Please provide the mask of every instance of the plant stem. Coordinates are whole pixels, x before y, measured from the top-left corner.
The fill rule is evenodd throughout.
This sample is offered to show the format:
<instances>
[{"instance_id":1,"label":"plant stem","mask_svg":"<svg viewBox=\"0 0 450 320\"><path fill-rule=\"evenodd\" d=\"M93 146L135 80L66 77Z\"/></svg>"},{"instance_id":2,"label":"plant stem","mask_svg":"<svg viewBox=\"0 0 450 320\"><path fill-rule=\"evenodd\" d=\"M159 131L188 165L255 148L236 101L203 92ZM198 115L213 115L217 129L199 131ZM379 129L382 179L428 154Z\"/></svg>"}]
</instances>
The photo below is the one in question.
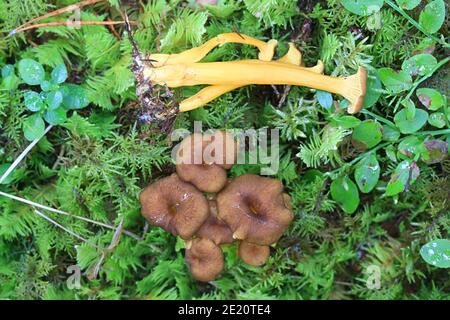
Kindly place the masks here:
<instances>
[{"instance_id":1,"label":"plant stem","mask_svg":"<svg viewBox=\"0 0 450 320\"><path fill-rule=\"evenodd\" d=\"M365 109L360 111L362 112L361 113L369 115L378 120L393 128L396 128L395 124L389 120L383 117Z\"/></svg>"},{"instance_id":2,"label":"plant stem","mask_svg":"<svg viewBox=\"0 0 450 320\"><path fill-rule=\"evenodd\" d=\"M42 135L31 142L15 160L4 173L0 178L0 184L5 180L20 163L32 149L40 140L44 136L48 133L48 132L53 126L54 125L49 125L45 130Z\"/></svg>"},{"instance_id":3,"label":"plant stem","mask_svg":"<svg viewBox=\"0 0 450 320\"><path fill-rule=\"evenodd\" d=\"M446 48L450 48L450 44L442 40L431 34L427 31L415 20L411 17L400 7L396 5L393 1L389 0L385 0L385 1L390 7L396 11L406 19L411 24L417 29L423 33L423 34L432 39Z\"/></svg>"}]
</instances>

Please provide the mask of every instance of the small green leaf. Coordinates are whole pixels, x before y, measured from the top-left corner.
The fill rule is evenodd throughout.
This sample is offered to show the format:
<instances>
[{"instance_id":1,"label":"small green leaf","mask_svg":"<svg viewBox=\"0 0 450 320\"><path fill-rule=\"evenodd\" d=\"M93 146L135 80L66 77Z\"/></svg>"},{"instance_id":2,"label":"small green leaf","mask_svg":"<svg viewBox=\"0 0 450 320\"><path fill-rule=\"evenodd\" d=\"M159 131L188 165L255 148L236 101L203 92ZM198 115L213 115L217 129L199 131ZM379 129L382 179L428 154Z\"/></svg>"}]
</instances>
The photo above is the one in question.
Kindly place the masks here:
<instances>
[{"instance_id":1,"label":"small green leaf","mask_svg":"<svg viewBox=\"0 0 450 320\"><path fill-rule=\"evenodd\" d=\"M2 89L9 90L13 90L17 89L17 88L20 83L20 79L14 74L10 74L2 79Z\"/></svg>"},{"instance_id":2,"label":"small green leaf","mask_svg":"<svg viewBox=\"0 0 450 320\"><path fill-rule=\"evenodd\" d=\"M386 189L386 196L392 196L408 190L411 185L415 182L418 177L420 173L419 168L415 162L415 161L405 160L398 164L398 165L391 177Z\"/></svg>"},{"instance_id":3,"label":"small green leaf","mask_svg":"<svg viewBox=\"0 0 450 320\"><path fill-rule=\"evenodd\" d=\"M369 16L379 11L383 5L384 4L384 0L341 0L342 4L346 9L355 14L363 16Z\"/></svg>"},{"instance_id":4,"label":"small green leaf","mask_svg":"<svg viewBox=\"0 0 450 320\"><path fill-rule=\"evenodd\" d=\"M67 112L63 107L52 110L49 110L45 112L44 117L45 121L50 124L55 125L64 123L67 119L67 115L66 114Z\"/></svg>"},{"instance_id":5,"label":"small green leaf","mask_svg":"<svg viewBox=\"0 0 450 320\"><path fill-rule=\"evenodd\" d=\"M382 139L383 134L382 131L382 126L377 122L373 120L369 119L364 121L354 129L352 136L353 143L358 147L360 147L360 149L364 149L371 148L377 145Z\"/></svg>"},{"instance_id":6,"label":"small green leaf","mask_svg":"<svg viewBox=\"0 0 450 320\"><path fill-rule=\"evenodd\" d=\"M334 124L332 125L338 126L349 129L358 126L361 122L362 121L353 116L352 116L344 115L346 116L341 116L334 118L331 119L331 122Z\"/></svg>"},{"instance_id":7,"label":"small green leaf","mask_svg":"<svg viewBox=\"0 0 450 320\"><path fill-rule=\"evenodd\" d=\"M422 75L422 76L431 73L434 67L436 66L437 62L436 58L430 54L426 53L421 53L423 54L418 54L404 61L402 65L402 70L406 72L411 76Z\"/></svg>"},{"instance_id":8,"label":"small green leaf","mask_svg":"<svg viewBox=\"0 0 450 320\"><path fill-rule=\"evenodd\" d=\"M36 112L42 110L45 106L45 104L40 94L36 92L32 91L26 91L24 94L24 102L27 109L33 112Z\"/></svg>"},{"instance_id":9,"label":"small green leaf","mask_svg":"<svg viewBox=\"0 0 450 320\"><path fill-rule=\"evenodd\" d=\"M54 83L60 84L64 82L67 79L68 75L66 67L64 64L58 64L53 70L51 74L51 79L52 79Z\"/></svg>"},{"instance_id":10,"label":"small green leaf","mask_svg":"<svg viewBox=\"0 0 450 320\"><path fill-rule=\"evenodd\" d=\"M8 64L2 68L1 73L2 77L4 78L11 75L14 75L14 65Z\"/></svg>"},{"instance_id":11,"label":"small green leaf","mask_svg":"<svg viewBox=\"0 0 450 320\"><path fill-rule=\"evenodd\" d=\"M397 3L402 9L407 10L411 10L418 6L420 4L421 0L396 0Z\"/></svg>"},{"instance_id":12,"label":"small green leaf","mask_svg":"<svg viewBox=\"0 0 450 320\"><path fill-rule=\"evenodd\" d=\"M405 109L401 109L394 117L394 121L396 125L399 129L401 133L406 134L414 133L422 128L426 124L428 117L428 113L425 111L420 109L416 109L413 119L408 119L408 111Z\"/></svg>"},{"instance_id":13,"label":"small green leaf","mask_svg":"<svg viewBox=\"0 0 450 320\"><path fill-rule=\"evenodd\" d=\"M440 92L434 89L428 88L421 88L417 90L416 94L420 102L426 107L430 110L434 111L440 109L444 104L444 99Z\"/></svg>"},{"instance_id":14,"label":"small green leaf","mask_svg":"<svg viewBox=\"0 0 450 320\"><path fill-rule=\"evenodd\" d=\"M412 158L423 153L425 150L423 144L423 140L420 140L418 137L414 136L408 136L399 143L398 147L398 151L403 155L409 158Z\"/></svg>"},{"instance_id":15,"label":"small green leaf","mask_svg":"<svg viewBox=\"0 0 450 320\"><path fill-rule=\"evenodd\" d=\"M378 100L381 95L382 91L382 87L380 78L377 70L375 69L369 69L368 72L368 77L366 85L366 95L364 101L363 108L369 108L375 104Z\"/></svg>"},{"instance_id":16,"label":"small green leaf","mask_svg":"<svg viewBox=\"0 0 450 320\"><path fill-rule=\"evenodd\" d=\"M444 239L436 239L438 240L433 240L424 245L420 250L420 253L423 259L429 264L439 268L450 268L450 240Z\"/></svg>"},{"instance_id":17,"label":"small green leaf","mask_svg":"<svg viewBox=\"0 0 450 320\"><path fill-rule=\"evenodd\" d=\"M39 114L33 114L25 119L23 123L23 129L25 137L27 140L32 141L36 139L41 137L45 130L45 124L43 120Z\"/></svg>"},{"instance_id":18,"label":"small green leaf","mask_svg":"<svg viewBox=\"0 0 450 320\"><path fill-rule=\"evenodd\" d=\"M445 121L445 117L444 113L440 112L435 112L430 115L428 119L428 123L433 126L438 128L442 128L444 127L446 123Z\"/></svg>"},{"instance_id":19,"label":"small green leaf","mask_svg":"<svg viewBox=\"0 0 450 320\"><path fill-rule=\"evenodd\" d=\"M323 108L330 111L333 103L333 99L331 93L325 91L317 90L316 95L317 99L319 103Z\"/></svg>"},{"instance_id":20,"label":"small green leaf","mask_svg":"<svg viewBox=\"0 0 450 320\"><path fill-rule=\"evenodd\" d=\"M404 99L401 104L404 106L405 106L407 119L409 120L413 120L415 116L416 109L415 105L412 101L411 99Z\"/></svg>"},{"instance_id":21,"label":"small green leaf","mask_svg":"<svg viewBox=\"0 0 450 320\"><path fill-rule=\"evenodd\" d=\"M379 75L382 82L388 91L395 94L409 89L412 85L412 79L410 75L406 72L402 71L396 72L390 68L380 68L379 71Z\"/></svg>"},{"instance_id":22,"label":"small green leaf","mask_svg":"<svg viewBox=\"0 0 450 320\"><path fill-rule=\"evenodd\" d=\"M432 34L436 32L440 29L443 24L445 20L445 4L443 0L434 0L427 4L424 9L420 14L419 19L419 24L427 31Z\"/></svg>"},{"instance_id":23,"label":"small green leaf","mask_svg":"<svg viewBox=\"0 0 450 320\"><path fill-rule=\"evenodd\" d=\"M345 176L346 177L341 177L335 180L331 184L330 189L332 198L337 202L346 213L351 213L355 212L358 207L360 201L359 196L358 190L356 186L352 180Z\"/></svg>"},{"instance_id":24,"label":"small green leaf","mask_svg":"<svg viewBox=\"0 0 450 320\"><path fill-rule=\"evenodd\" d=\"M380 175L380 167L376 155L372 153L361 160L357 163L354 175L357 184L362 193L368 193L373 190L377 183L379 179Z\"/></svg>"},{"instance_id":25,"label":"small green leaf","mask_svg":"<svg viewBox=\"0 0 450 320\"><path fill-rule=\"evenodd\" d=\"M86 93L85 89L80 86L72 84L66 84L61 87L63 94L63 106L67 109L81 109L85 107L89 104L89 100Z\"/></svg>"},{"instance_id":26,"label":"small green leaf","mask_svg":"<svg viewBox=\"0 0 450 320\"><path fill-rule=\"evenodd\" d=\"M49 108L49 110L54 110L58 108L60 108L59 107L63 101L63 96L62 92L58 90L59 91L52 91L47 93L46 96L46 101Z\"/></svg>"},{"instance_id":27,"label":"small green leaf","mask_svg":"<svg viewBox=\"0 0 450 320\"><path fill-rule=\"evenodd\" d=\"M18 68L20 76L26 84L33 85L37 85L41 83L44 79L45 73L44 69L42 65L36 61L32 59L23 59L19 61Z\"/></svg>"},{"instance_id":28,"label":"small green leaf","mask_svg":"<svg viewBox=\"0 0 450 320\"><path fill-rule=\"evenodd\" d=\"M422 155L422 159L425 163L429 164L433 164L441 162L448 156L448 143L444 141L440 140L429 140L424 142L425 150L426 150Z\"/></svg>"},{"instance_id":29,"label":"small green leaf","mask_svg":"<svg viewBox=\"0 0 450 320\"><path fill-rule=\"evenodd\" d=\"M383 140L385 141L392 142L396 142L399 138L401 134L400 133L397 129L387 125L383 125L382 128L383 136Z\"/></svg>"}]
</instances>

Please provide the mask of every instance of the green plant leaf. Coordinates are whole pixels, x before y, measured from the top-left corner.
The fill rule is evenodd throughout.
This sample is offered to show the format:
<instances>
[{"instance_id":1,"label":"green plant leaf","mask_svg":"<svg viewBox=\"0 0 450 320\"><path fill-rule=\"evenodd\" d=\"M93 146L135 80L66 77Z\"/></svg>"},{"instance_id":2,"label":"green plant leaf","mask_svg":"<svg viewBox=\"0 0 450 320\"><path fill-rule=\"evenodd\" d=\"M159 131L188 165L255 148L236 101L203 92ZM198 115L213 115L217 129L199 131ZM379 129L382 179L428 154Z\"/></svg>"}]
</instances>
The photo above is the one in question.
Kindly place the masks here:
<instances>
[{"instance_id":1,"label":"green plant leaf","mask_svg":"<svg viewBox=\"0 0 450 320\"><path fill-rule=\"evenodd\" d=\"M85 89L80 86L72 84L66 84L62 86L63 98L63 106L67 109L81 109L87 106L90 102L87 96Z\"/></svg>"},{"instance_id":2,"label":"green plant leaf","mask_svg":"<svg viewBox=\"0 0 450 320\"><path fill-rule=\"evenodd\" d=\"M444 113L440 112L431 113L428 119L428 123L433 126L438 128L442 128L446 125Z\"/></svg>"},{"instance_id":3,"label":"green plant leaf","mask_svg":"<svg viewBox=\"0 0 450 320\"><path fill-rule=\"evenodd\" d=\"M372 68L368 70L368 76L366 86L366 95L364 101L363 108L369 108L373 106L378 100L381 95L382 91L382 86L380 78L377 70Z\"/></svg>"},{"instance_id":4,"label":"green plant leaf","mask_svg":"<svg viewBox=\"0 0 450 320\"><path fill-rule=\"evenodd\" d=\"M338 203L345 212L350 214L356 211L358 207L360 200L358 190L355 184L349 177L345 176L346 177L341 177L335 180L331 184L330 189L332 198Z\"/></svg>"},{"instance_id":5,"label":"green plant leaf","mask_svg":"<svg viewBox=\"0 0 450 320\"><path fill-rule=\"evenodd\" d=\"M43 100L41 95L39 93L32 91L26 91L24 94L24 103L27 109L33 112L36 112L42 110L45 106L45 104Z\"/></svg>"},{"instance_id":6,"label":"green plant leaf","mask_svg":"<svg viewBox=\"0 0 450 320\"><path fill-rule=\"evenodd\" d=\"M413 158L414 156L419 155L423 152L425 151L423 143L423 140L422 140L415 136L408 136L399 143L398 147L398 151L403 155L409 158Z\"/></svg>"},{"instance_id":7,"label":"green plant leaf","mask_svg":"<svg viewBox=\"0 0 450 320\"><path fill-rule=\"evenodd\" d=\"M420 4L421 0L396 0L396 1L399 6L400 7L405 10L411 10L418 6Z\"/></svg>"},{"instance_id":8,"label":"green plant leaf","mask_svg":"<svg viewBox=\"0 0 450 320\"><path fill-rule=\"evenodd\" d=\"M58 108L59 108L63 101L63 93L59 90L57 91L52 91L47 93L46 96L46 101L49 108L49 110L54 110Z\"/></svg>"},{"instance_id":9,"label":"green plant leaf","mask_svg":"<svg viewBox=\"0 0 450 320\"><path fill-rule=\"evenodd\" d=\"M56 66L51 73L51 78L54 83L60 84L66 81L68 75L66 67L64 64L60 64Z\"/></svg>"},{"instance_id":10,"label":"green plant leaf","mask_svg":"<svg viewBox=\"0 0 450 320\"><path fill-rule=\"evenodd\" d=\"M15 72L14 65L8 64L4 66L3 65L1 72L1 74L3 78L7 77L11 75L14 75Z\"/></svg>"},{"instance_id":11,"label":"green plant leaf","mask_svg":"<svg viewBox=\"0 0 450 320\"><path fill-rule=\"evenodd\" d=\"M373 153L363 158L363 159L358 162L355 169L354 176L356 182L361 192L368 193L373 190L377 183L379 179L380 175L380 167L376 155Z\"/></svg>"},{"instance_id":12,"label":"green plant leaf","mask_svg":"<svg viewBox=\"0 0 450 320\"><path fill-rule=\"evenodd\" d=\"M351 12L358 15L365 16L369 16L379 11L383 5L384 4L384 0L342 0L341 2L344 7Z\"/></svg>"},{"instance_id":13,"label":"green plant leaf","mask_svg":"<svg viewBox=\"0 0 450 320\"><path fill-rule=\"evenodd\" d=\"M435 111L441 108L444 104L444 99L440 92L434 89L428 88L419 88L416 92L416 94L419 100L427 109Z\"/></svg>"},{"instance_id":14,"label":"green plant leaf","mask_svg":"<svg viewBox=\"0 0 450 320\"><path fill-rule=\"evenodd\" d=\"M428 117L428 113L425 111L420 109L416 109L413 119L408 119L408 113L407 109L401 109L394 117L394 121L396 125L399 129L401 133L406 134L414 133L422 128L426 124Z\"/></svg>"},{"instance_id":15,"label":"green plant leaf","mask_svg":"<svg viewBox=\"0 0 450 320\"><path fill-rule=\"evenodd\" d=\"M44 115L44 118L47 123L54 125L56 125L64 123L67 119L67 114L66 116L67 110L61 107L56 109L46 111Z\"/></svg>"},{"instance_id":16,"label":"green plant leaf","mask_svg":"<svg viewBox=\"0 0 450 320\"><path fill-rule=\"evenodd\" d=\"M316 92L316 96L319 103L323 108L327 110L331 110L333 104L333 100L332 95L331 93L325 91L317 90Z\"/></svg>"},{"instance_id":17,"label":"green plant leaf","mask_svg":"<svg viewBox=\"0 0 450 320\"><path fill-rule=\"evenodd\" d=\"M33 85L38 85L44 80L45 76L45 72L43 66L35 60L26 58L28 59L23 59L19 61L18 68L20 76L26 84Z\"/></svg>"},{"instance_id":18,"label":"green plant leaf","mask_svg":"<svg viewBox=\"0 0 450 320\"><path fill-rule=\"evenodd\" d=\"M405 160L399 163L391 177L386 188L386 196L392 196L408 190L410 186L414 183L420 174L420 170L415 161Z\"/></svg>"},{"instance_id":19,"label":"green plant leaf","mask_svg":"<svg viewBox=\"0 0 450 320\"><path fill-rule=\"evenodd\" d=\"M353 144L360 148L360 149L364 149L371 148L375 146L381 141L383 136L382 127L379 123L373 120L369 119L364 121L354 129L352 136Z\"/></svg>"},{"instance_id":20,"label":"green plant leaf","mask_svg":"<svg viewBox=\"0 0 450 320\"><path fill-rule=\"evenodd\" d=\"M44 91L52 91L57 90L59 89L59 85L54 83L51 81L44 80L40 85L41 89Z\"/></svg>"},{"instance_id":21,"label":"green plant leaf","mask_svg":"<svg viewBox=\"0 0 450 320\"><path fill-rule=\"evenodd\" d=\"M439 268L450 268L450 240L444 239L438 239L430 241L426 244L420 249L420 253L423 259L429 264Z\"/></svg>"},{"instance_id":22,"label":"green plant leaf","mask_svg":"<svg viewBox=\"0 0 450 320\"><path fill-rule=\"evenodd\" d=\"M402 71L396 72L390 68L382 68L378 70L380 78L386 89L392 93L399 93L403 91L408 90L412 85L412 79L410 75L406 72Z\"/></svg>"},{"instance_id":23,"label":"green plant leaf","mask_svg":"<svg viewBox=\"0 0 450 320\"><path fill-rule=\"evenodd\" d=\"M440 29L443 24L445 20L445 4L443 0L433 0L425 6L424 10L420 13L419 20L419 24L427 31L432 34L436 32Z\"/></svg>"},{"instance_id":24,"label":"green plant leaf","mask_svg":"<svg viewBox=\"0 0 450 320\"><path fill-rule=\"evenodd\" d=\"M434 67L436 66L437 62L436 58L430 54L426 53L421 53L423 54L418 54L404 61L402 65L402 70L406 72L411 76L424 75L431 73Z\"/></svg>"},{"instance_id":25,"label":"green plant leaf","mask_svg":"<svg viewBox=\"0 0 450 320\"><path fill-rule=\"evenodd\" d=\"M23 123L23 129L25 137L27 140L32 141L36 139L41 137L45 130L45 124L43 120L39 114L33 114L25 119Z\"/></svg>"},{"instance_id":26,"label":"green plant leaf","mask_svg":"<svg viewBox=\"0 0 450 320\"><path fill-rule=\"evenodd\" d=\"M422 153L422 159L425 163L429 164L433 164L441 162L448 156L448 143L445 141L440 140L436 139L437 140L429 140L424 142L425 150L426 151Z\"/></svg>"},{"instance_id":27,"label":"green plant leaf","mask_svg":"<svg viewBox=\"0 0 450 320\"><path fill-rule=\"evenodd\" d=\"M401 134L400 133L397 129L387 125L383 125L382 128L383 136L383 140L385 141L392 142L396 142L399 138Z\"/></svg>"},{"instance_id":28,"label":"green plant leaf","mask_svg":"<svg viewBox=\"0 0 450 320\"><path fill-rule=\"evenodd\" d=\"M344 115L346 116L342 116L336 117L331 119L331 123L336 126L338 126L349 129L352 128L357 127L361 122L362 121L353 116L352 116Z\"/></svg>"}]
</instances>

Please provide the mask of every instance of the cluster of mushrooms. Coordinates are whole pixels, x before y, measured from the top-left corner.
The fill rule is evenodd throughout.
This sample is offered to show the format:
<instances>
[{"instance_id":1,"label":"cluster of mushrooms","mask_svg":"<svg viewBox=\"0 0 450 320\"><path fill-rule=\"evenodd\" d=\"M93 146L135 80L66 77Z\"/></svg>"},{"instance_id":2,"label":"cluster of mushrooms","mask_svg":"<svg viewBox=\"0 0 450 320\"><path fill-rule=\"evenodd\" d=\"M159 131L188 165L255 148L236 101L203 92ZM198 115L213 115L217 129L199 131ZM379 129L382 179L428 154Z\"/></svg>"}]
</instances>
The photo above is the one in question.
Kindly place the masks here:
<instances>
[{"instance_id":1,"label":"cluster of mushrooms","mask_svg":"<svg viewBox=\"0 0 450 320\"><path fill-rule=\"evenodd\" d=\"M176 154L176 173L161 179L145 188L140 194L141 210L142 214L152 225L160 227L174 235L183 238L186 243L185 259L195 280L207 282L214 280L224 268L224 257L220 246L238 241L238 255L246 263L253 266L260 266L266 262L270 254L270 245L278 241L293 219L289 195L283 192L283 185L279 180L246 173L231 180L226 174L236 161L237 142L229 132L217 131L207 134L195 133L185 138L180 144ZM209 151L211 156L205 156Z\"/></svg>"}]
</instances>

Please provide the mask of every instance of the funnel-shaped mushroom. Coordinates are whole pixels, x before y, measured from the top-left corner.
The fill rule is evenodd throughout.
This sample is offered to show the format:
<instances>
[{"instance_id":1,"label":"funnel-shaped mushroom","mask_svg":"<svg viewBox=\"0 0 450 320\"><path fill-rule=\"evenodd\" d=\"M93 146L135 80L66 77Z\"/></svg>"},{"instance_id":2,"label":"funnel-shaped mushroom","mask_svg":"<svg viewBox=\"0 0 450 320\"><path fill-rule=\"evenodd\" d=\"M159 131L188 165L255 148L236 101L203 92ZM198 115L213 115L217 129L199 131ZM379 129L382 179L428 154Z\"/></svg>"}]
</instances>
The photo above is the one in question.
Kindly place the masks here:
<instances>
[{"instance_id":1,"label":"funnel-shaped mushroom","mask_svg":"<svg viewBox=\"0 0 450 320\"><path fill-rule=\"evenodd\" d=\"M236 178L223 190L217 195L218 213L219 218L226 222L233 232L233 238L261 245L269 245L277 241L292 221L293 217L290 207L283 192L283 184L278 180L250 174L245 174Z\"/></svg>"},{"instance_id":2,"label":"funnel-shaped mushroom","mask_svg":"<svg viewBox=\"0 0 450 320\"><path fill-rule=\"evenodd\" d=\"M204 224L200 228L196 234L197 238L203 238L212 240L216 245L231 243L234 241L232 232L228 225L217 217L217 204L215 200L209 200L210 214L208 218Z\"/></svg>"},{"instance_id":3,"label":"funnel-shaped mushroom","mask_svg":"<svg viewBox=\"0 0 450 320\"><path fill-rule=\"evenodd\" d=\"M218 192L224 187L227 181L227 174L225 170L230 168L235 163L237 148L236 142L231 134L220 131L216 131L211 134L205 134L195 133L185 138L181 143L177 151L176 160L176 167L177 173L181 179L194 185L200 190L206 192Z\"/></svg>"},{"instance_id":4,"label":"funnel-shaped mushroom","mask_svg":"<svg viewBox=\"0 0 450 320\"><path fill-rule=\"evenodd\" d=\"M223 269L224 265L224 259L222 251L214 242L208 239L202 239L198 238L187 242L186 249L185 258L192 275L196 280L206 282L214 280L220 273Z\"/></svg>"},{"instance_id":5,"label":"funnel-shaped mushroom","mask_svg":"<svg viewBox=\"0 0 450 320\"><path fill-rule=\"evenodd\" d=\"M199 47L188 50L179 54L168 55L160 54L150 55L155 61L152 67L145 68L144 73L145 78L156 83L173 87L201 85L210 85L193 96L180 103L179 110L183 112L197 108L225 93L240 87L253 84L266 85L297 85L330 92L341 95L350 102L348 113L357 113L362 107L366 93L367 72L363 67L359 67L357 73L349 77L341 78L327 76L320 74L323 69L323 64L319 61L318 66L311 68L305 68L301 66L301 55L295 47L291 44L287 55L276 62L272 60L273 54L277 41L272 39L266 43L248 36L232 33L217 36ZM255 46L260 50L259 59L222 62L198 62L210 51L215 47L228 42L234 42L243 43Z\"/></svg>"},{"instance_id":6,"label":"funnel-shaped mushroom","mask_svg":"<svg viewBox=\"0 0 450 320\"><path fill-rule=\"evenodd\" d=\"M254 244L243 241L241 241L238 248L238 254L241 259L247 264L254 266L259 266L265 263L268 259L270 255L270 247L268 246Z\"/></svg>"},{"instance_id":7,"label":"funnel-shaped mushroom","mask_svg":"<svg viewBox=\"0 0 450 320\"><path fill-rule=\"evenodd\" d=\"M175 173L170 176L162 179L152 184L143 190L140 195L141 209L142 214L151 224L162 228L176 236L178 235L184 239L190 239L199 229L209 216L209 208L207 200L202 193L190 184L180 180Z\"/></svg>"}]
</instances>

